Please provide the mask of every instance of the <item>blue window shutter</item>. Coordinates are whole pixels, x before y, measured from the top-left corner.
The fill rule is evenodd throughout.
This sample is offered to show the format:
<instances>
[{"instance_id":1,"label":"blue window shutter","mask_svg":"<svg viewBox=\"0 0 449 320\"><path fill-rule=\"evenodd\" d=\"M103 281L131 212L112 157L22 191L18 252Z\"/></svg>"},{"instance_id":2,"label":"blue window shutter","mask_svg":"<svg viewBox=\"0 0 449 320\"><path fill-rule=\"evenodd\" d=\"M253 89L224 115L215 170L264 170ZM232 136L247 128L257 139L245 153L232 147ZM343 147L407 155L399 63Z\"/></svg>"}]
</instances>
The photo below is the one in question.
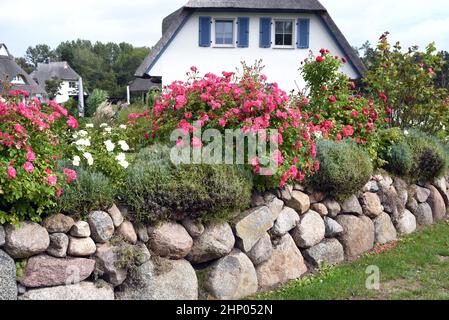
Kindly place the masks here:
<instances>
[{"instance_id":1,"label":"blue window shutter","mask_svg":"<svg viewBox=\"0 0 449 320\"><path fill-rule=\"evenodd\" d=\"M264 17L260 18L260 47L263 48L270 48L271 46L271 18L267 17Z\"/></svg>"},{"instance_id":2,"label":"blue window shutter","mask_svg":"<svg viewBox=\"0 0 449 320\"><path fill-rule=\"evenodd\" d=\"M212 18L210 17L199 17L199 46L202 47L210 47L211 45L211 28Z\"/></svg>"},{"instance_id":3,"label":"blue window shutter","mask_svg":"<svg viewBox=\"0 0 449 320\"><path fill-rule=\"evenodd\" d=\"M239 17L238 20L238 39L237 46L241 48L245 48L249 47L249 23L250 19L247 17Z\"/></svg>"},{"instance_id":4,"label":"blue window shutter","mask_svg":"<svg viewBox=\"0 0 449 320\"><path fill-rule=\"evenodd\" d=\"M297 27L298 29L297 36L298 38L297 43L297 47L301 49L305 49L309 48L310 28L310 20L308 19L298 19Z\"/></svg>"}]
</instances>

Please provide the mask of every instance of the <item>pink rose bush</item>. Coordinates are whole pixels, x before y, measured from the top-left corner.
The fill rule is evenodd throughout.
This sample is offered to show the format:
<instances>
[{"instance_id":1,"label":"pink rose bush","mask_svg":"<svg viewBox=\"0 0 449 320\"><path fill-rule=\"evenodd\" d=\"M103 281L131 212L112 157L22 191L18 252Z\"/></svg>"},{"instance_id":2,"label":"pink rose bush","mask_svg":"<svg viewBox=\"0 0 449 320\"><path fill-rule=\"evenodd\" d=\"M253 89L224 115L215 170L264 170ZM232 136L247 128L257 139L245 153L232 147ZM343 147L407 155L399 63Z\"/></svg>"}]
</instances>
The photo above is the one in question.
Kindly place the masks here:
<instances>
[{"instance_id":1,"label":"pink rose bush","mask_svg":"<svg viewBox=\"0 0 449 320\"><path fill-rule=\"evenodd\" d=\"M68 116L67 110L55 103L41 104L38 99L33 98L29 99L26 92L19 90L10 92L6 99L0 98L0 225L7 222L16 223L25 219L38 220L45 209L54 206L56 197L61 195L62 187L68 182L76 180L76 172L60 172L57 168L57 161L61 159L60 136L59 131L77 127L78 123L75 118Z\"/></svg>"}]
</instances>

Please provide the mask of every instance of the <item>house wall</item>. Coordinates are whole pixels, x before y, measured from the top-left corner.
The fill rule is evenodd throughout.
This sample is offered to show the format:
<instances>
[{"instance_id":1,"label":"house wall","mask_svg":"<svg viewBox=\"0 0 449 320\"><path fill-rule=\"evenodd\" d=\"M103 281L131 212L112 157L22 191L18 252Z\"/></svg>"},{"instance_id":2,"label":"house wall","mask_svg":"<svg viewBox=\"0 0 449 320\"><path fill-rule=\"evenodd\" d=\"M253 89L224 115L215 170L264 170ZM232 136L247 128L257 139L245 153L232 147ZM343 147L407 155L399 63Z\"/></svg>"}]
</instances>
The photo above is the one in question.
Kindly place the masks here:
<instances>
[{"instance_id":1,"label":"house wall","mask_svg":"<svg viewBox=\"0 0 449 320\"><path fill-rule=\"evenodd\" d=\"M65 103L66 102L73 96L77 96L78 94L78 89L70 88L69 85L70 81L63 81L58 95L56 96L55 101L59 104Z\"/></svg>"},{"instance_id":2,"label":"house wall","mask_svg":"<svg viewBox=\"0 0 449 320\"><path fill-rule=\"evenodd\" d=\"M305 86L298 71L301 61L308 57L310 50L317 54L321 48L330 49L333 54L343 56L342 52L330 33L317 15L313 14L287 13L277 14L261 13L224 13L202 12L198 11L192 14L184 26L166 49L159 59L148 73L153 76L162 76L164 86L176 80L182 80L186 78L185 73L194 65L203 73L211 72L219 74L223 71L233 71L241 65L241 61L245 61L250 64L254 63L257 59L261 59L266 67L264 71L270 82L277 82L283 90L289 91L297 88L296 82L301 89ZM296 19L305 18L310 18L310 49L304 49L293 48L289 49L259 48L259 17L286 18ZM250 17L249 48L229 48L199 47L199 16L209 16L216 18ZM349 64L344 65L342 71L352 78L358 78L356 70Z\"/></svg>"}]
</instances>

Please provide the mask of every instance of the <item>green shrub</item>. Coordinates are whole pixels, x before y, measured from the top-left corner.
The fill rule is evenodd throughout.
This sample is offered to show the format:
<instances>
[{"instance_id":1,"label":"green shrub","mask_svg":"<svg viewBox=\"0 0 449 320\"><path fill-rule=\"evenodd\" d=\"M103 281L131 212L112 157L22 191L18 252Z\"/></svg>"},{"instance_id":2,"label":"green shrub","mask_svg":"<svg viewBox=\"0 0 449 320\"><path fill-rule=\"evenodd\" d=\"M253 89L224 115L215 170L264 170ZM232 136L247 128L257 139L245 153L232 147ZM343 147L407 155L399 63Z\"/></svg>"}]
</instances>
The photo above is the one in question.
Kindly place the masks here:
<instances>
[{"instance_id":1,"label":"green shrub","mask_svg":"<svg viewBox=\"0 0 449 320\"><path fill-rule=\"evenodd\" d=\"M88 116L92 116L95 112L99 105L107 100L109 96L107 92L103 90L99 89L94 89L88 98L86 102L87 103L86 114Z\"/></svg>"},{"instance_id":2,"label":"green shrub","mask_svg":"<svg viewBox=\"0 0 449 320\"><path fill-rule=\"evenodd\" d=\"M114 203L114 189L112 188L110 179L101 173L97 172L89 172L83 169L77 169L77 179L76 184L70 186L63 190L62 196L58 199L55 211L78 216L82 216L87 214L93 210L106 210Z\"/></svg>"},{"instance_id":3,"label":"green shrub","mask_svg":"<svg viewBox=\"0 0 449 320\"><path fill-rule=\"evenodd\" d=\"M446 174L448 170L449 164L447 153L440 141L433 137L419 131L411 130L407 136L406 134L406 143L409 145L413 155L413 164L410 173L410 178L414 180L414 181L429 182Z\"/></svg>"},{"instance_id":4,"label":"green shrub","mask_svg":"<svg viewBox=\"0 0 449 320\"><path fill-rule=\"evenodd\" d=\"M151 113L151 109L147 106L140 103L133 103L133 104L120 110L117 116L116 123L121 124L127 124L129 120L128 116L131 114L140 114L146 111Z\"/></svg>"},{"instance_id":5,"label":"green shrub","mask_svg":"<svg viewBox=\"0 0 449 320\"><path fill-rule=\"evenodd\" d=\"M321 191L327 192L331 195L340 199L346 198L359 190L368 182L373 171L373 167L369 155L360 147L350 141L335 142L324 140L317 142L317 157L320 164L320 168L316 174L308 179L307 183L315 189Z\"/></svg>"},{"instance_id":6,"label":"green shrub","mask_svg":"<svg viewBox=\"0 0 449 320\"><path fill-rule=\"evenodd\" d=\"M400 142L393 145L389 150L386 157L387 164L385 165L385 169L389 172L401 177L408 177L411 171L413 164L413 155L412 151L410 147L406 142Z\"/></svg>"},{"instance_id":7,"label":"green shrub","mask_svg":"<svg viewBox=\"0 0 449 320\"><path fill-rule=\"evenodd\" d=\"M250 203L252 187L251 179L238 167L223 165L173 165L170 160L170 148L158 145L143 149L137 157L135 163L128 171L121 194L121 200L131 207L131 211L139 221L153 223L161 220L170 219L176 216L183 215L204 221L227 220L235 213L247 209Z\"/></svg>"}]
</instances>

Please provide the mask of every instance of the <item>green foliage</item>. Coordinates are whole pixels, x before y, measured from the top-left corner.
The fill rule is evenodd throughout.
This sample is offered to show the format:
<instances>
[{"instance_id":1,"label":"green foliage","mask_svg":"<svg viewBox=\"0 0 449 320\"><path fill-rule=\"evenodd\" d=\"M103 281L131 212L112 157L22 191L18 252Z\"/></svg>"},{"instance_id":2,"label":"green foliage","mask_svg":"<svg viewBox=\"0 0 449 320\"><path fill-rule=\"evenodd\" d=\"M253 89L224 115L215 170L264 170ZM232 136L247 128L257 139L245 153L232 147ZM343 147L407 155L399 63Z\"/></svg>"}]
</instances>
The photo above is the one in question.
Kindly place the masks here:
<instances>
[{"instance_id":1,"label":"green foliage","mask_svg":"<svg viewBox=\"0 0 449 320\"><path fill-rule=\"evenodd\" d=\"M54 100L59 93L62 85L63 81L58 78L58 77L55 76L51 79L46 81L45 84L45 90L49 96L50 100Z\"/></svg>"},{"instance_id":2,"label":"green foliage","mask_svg":"<svg viewBox=\"0 0 449 320\"><path fill-rule=\"evenodd\" d=\"M146 149L141 150L136 159L135 163L127 172L121 194L121 199L131 207L131 211L139 221L152 223L184 214L192 218L209 221L228 219L231 215L247 208L250 203L252 184L251 180L236 166L218 165L183 165L175 166L170 159L170 147L154 145Z\"/></svg>"},{"instance_id":3,"label":"green foliage","mask_svg":"<svg viewBox=\"0 0 449 320\"><path fill-rule=\"evenodd\" d=\"M327 192L331 195L342 199L355 193L363 187L368 182L373 171L373 166L367 153L361 147L350 141L335 142L324 140L320 140L317 144L317 156L321 167L315 175L307 179L307 183L317 190Z\"/></svg>"},{"instance_id":4,"label":"green foliage","mask_svg":"<svg viewBox=\"0 0 449 320\"><path fill-rule=\"evenodd\" d=\"M106 91L99 89L94 89L86 101L87 103L86 115L91 116L93 115L99 106L101 104L106 101L109 97L108 93Z\"/></svg>"},{"instance_id":5,"label":"green foliage","mask_svg":"<svg viewBox=\"0 0 449 320\"><path fill-rule=\"evenodd\" d=\"M387 157L387 164L385 165L385 169L390 172L398 176L402 177L406 177L410 174L413 164L413 155L412 151L410 147L407 143L401 142L393 145L389 150Z\"/></svg>"},{"instance_id":6,"label":"green foliage","mask_svg":"<svg viewBox=\"0 0 449 320\"><path fill-rule=\"evenodd\" d=\"M28 48L26 52L26 57L25 57L27 62L35 67L37 67L38 63L42 63L48 61L55 61L56 59L56 55L55 53L48 45L44 44L39 44L34 47L28 47Z\"/></svg>"},{"instance_id":7,"label":"green foliage","mask_svg":"<svg viewBox=\"0 0 449 320\"><path fill-rule=\"evenodd\" d=\"M121 109L118 114L117 116L116 123L121 124L128 124L129 118L127 117L131 114L139 114L145 112L150 112L151 110L149 107L141 103L134 103L129 106L129 107Z\"/></svg>"},{"instance_id":8,"label":"green foliage","mask_svg":"<svg viewBox=\"0 0 449 320\"><path fill-rule=\"evenodd\" d=\"M93 210L105 210L112 206L114 202L115 190L111 186L111 180L103 174L98 172L90 172L81 168L77 170L77 182L65 188L60 198L58 199L56 208L53 209L54 212L59 212L78 216L82 216L86 215Z\"/></svg>"},{"instance_id":9,"label":"green foliage","mask_svg":"<svg viewBox=\"0 0 449 320\"><path fill-rule=\"evenodd\" d=\"M64 107L68 110L69 114L75 117L78 117L79 115L79 110L78 103L72 96L65 104L64 102Z\"/></svg>"},{"instance_id":10,"label":"green foliage","mask_svg":"<svg viewBox=\"0 0 449 320\"><path fill-rule=\"evenodd\" d=\"M447 113L449 102L447 89L439 88L435 85L436 73L440 71L443 64L442 56L436 53L436 49L433 43L429 44L424 52L418 51L418 47L412 47L404 51L398 41L393 47L388 41L388 33L384 33L380 40L371 65L365 76L365 81L368 91L375 95L385 94L391 109L390 121L391 127L414 128L433 134L444 132L446 136L449 123Z\"/></svg>"},{"instance_id":11,"label":"green foliage","mask_svg":"<svg viewBox=\"0 0 449 320\"><path fill-rule=\"evenodd\" d=\"M447 173L449 165L449 162L446 151L440 141L429 135L418 131L412 130L406 136L406 143L409 145L413 155L413 165L410 172L410 178L416 181L426 182L430 182L437 178L441 177Z\"/></svg>"}]
</instances>

